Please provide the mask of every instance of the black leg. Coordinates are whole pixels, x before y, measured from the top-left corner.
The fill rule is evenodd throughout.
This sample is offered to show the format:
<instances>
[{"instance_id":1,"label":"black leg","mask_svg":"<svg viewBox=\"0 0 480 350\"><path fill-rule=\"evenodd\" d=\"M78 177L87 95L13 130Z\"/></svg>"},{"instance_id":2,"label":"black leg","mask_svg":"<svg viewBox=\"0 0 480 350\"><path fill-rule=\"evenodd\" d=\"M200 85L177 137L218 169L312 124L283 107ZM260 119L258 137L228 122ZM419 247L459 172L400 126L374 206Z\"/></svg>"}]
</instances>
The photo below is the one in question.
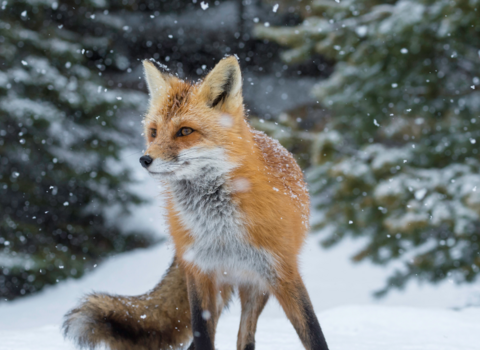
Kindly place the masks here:
<instances>
[{"instance_id":1,"label":"black leg","mask_svg":"<svg viewBox=\"0 0 480 350\"><path fill-rule=\"evenodd\" d=\"M328 350L328 347L324 336L317 318L314 312L313 308L307 293L302 298L301 304L302 302L303 311L306 323L307 332L311 349ZM306 289L304 292L306 293Z\"/></svg>"},{"instance_id":2,"label":"black leg","mask_svg":"<svg viewBox=\"0 0 480 350\"><path fill-rule=\"evenodd\" d=\"M303 344L307 350L328 350L328 346L314 311L306 289L299 275L296 279L287 281L278 281L274 291L277 298L300 338Z\"/></svg>"},{"instance_id":3,"label":"black leg","mask_svg":"<svg viewBox=\"0 0 480 350\"><path fill-rule=\"evenodd\" d=\"M188 294L191 312L191 316L194 350L214 350L213 342L214 336L214 329L216 316L215 299L215 295L209 283L204 281L196 281L194 277L187 275Z\"/></svg>"}]
</instances>

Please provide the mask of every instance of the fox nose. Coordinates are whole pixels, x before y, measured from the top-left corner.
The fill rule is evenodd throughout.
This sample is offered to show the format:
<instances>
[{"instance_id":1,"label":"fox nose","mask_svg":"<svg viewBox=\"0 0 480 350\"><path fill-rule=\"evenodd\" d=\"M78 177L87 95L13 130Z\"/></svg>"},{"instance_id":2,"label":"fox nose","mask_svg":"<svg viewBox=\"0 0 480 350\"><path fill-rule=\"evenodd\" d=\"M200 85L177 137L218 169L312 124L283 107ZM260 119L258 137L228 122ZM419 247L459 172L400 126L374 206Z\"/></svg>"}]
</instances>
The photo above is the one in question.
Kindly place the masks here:
<instances>
[{"instance_id":1,"label":"fox nose","mask_svg":"<svg viewBox=\"0 0 480 350\"><path fill-rule=\"evenodd\" d=\"M139 161L144 168L148 168L153 161L153 160L149 155L145 155L141 157Z\"/></svg>"}]
</instances>

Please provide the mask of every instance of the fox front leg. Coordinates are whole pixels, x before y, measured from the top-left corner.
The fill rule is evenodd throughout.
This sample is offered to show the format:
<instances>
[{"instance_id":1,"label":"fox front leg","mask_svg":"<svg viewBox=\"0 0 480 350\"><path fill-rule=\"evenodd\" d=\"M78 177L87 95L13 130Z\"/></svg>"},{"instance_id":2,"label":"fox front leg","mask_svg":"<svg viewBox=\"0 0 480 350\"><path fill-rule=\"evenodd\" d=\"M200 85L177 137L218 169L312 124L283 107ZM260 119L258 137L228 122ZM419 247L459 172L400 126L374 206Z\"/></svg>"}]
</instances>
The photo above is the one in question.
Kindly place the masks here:
<instances>
[{"instance_id":1,"label":"fox front leg","mask_svg":"<svg viewBox=\"0 0 480 350\"><path fill-rule=\"evenodd\" d=\"M215 331L218 315L216 300L217 296L214 283L206 276L200 276L187 273L187 281L188 295L191 313L191 319L193 335L193 344L195 350L214 350L214 345Z\"/></svg>"}]
</instances>

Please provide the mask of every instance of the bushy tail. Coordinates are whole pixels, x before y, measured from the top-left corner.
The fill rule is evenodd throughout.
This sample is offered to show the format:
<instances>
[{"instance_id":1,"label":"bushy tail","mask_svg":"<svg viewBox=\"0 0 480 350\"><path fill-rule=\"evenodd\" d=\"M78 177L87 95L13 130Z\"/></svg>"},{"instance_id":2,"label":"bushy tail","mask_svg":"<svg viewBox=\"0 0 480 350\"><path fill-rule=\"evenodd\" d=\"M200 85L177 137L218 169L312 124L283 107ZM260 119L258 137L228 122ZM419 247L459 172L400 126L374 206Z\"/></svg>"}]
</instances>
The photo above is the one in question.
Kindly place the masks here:
<instances>
[{"instance_id":1,"label":"bushy tail","mask_svg":"<svg viewBox=\"0 0 480 350\"><path fill-rule=\"evenodd\" d=\"M175 258L163 279L154 289L144 295L129 297L95 293L88 295L80 305L66 314L63 326L65 336L74 340L78 347L93 349L105 345L112 350L130 350L173 349L185 346L192 338L190 323L190 309L188 300L185 273L182 267L177 263Z\"/></svg>"}]
</instances>

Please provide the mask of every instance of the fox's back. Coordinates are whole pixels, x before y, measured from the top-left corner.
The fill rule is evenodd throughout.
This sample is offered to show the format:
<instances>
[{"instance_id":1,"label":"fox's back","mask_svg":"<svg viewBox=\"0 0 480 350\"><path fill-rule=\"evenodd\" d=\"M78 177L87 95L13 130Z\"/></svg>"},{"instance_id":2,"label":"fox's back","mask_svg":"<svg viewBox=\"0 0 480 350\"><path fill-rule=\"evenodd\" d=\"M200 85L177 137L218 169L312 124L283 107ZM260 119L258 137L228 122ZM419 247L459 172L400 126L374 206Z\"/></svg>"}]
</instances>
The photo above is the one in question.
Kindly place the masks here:
<instances>
[{"instance_id":1,"label":"fox's back","mask_svg":"<svg viewBox=\"0 0 480 350\"><path fill-rule=\"evenodd\" d=\"M293 199L293 203L302 210L302 215L309 216L309 197L307 188L304 179L304 175L291 153L286 150L277 140L271 138L262 132L252 129L253 138L257 147L261 153L265 167L266 174L275 178L281 183L283 188L278 188L279 193L281 189Z\"/></svg>"}]
</instances>

